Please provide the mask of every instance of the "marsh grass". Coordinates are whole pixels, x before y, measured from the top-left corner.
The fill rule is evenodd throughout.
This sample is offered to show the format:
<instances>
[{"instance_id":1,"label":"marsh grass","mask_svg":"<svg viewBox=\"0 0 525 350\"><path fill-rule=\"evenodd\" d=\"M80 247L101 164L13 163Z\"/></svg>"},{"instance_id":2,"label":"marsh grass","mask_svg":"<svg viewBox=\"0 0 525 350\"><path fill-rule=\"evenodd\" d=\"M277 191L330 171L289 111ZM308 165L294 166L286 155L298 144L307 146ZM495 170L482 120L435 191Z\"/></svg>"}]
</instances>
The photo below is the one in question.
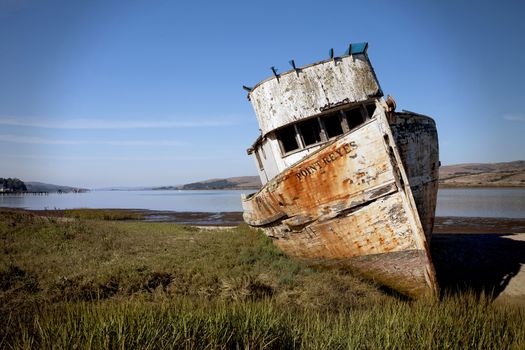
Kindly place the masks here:
<instances>
[{"instance_id":1,"label":"marsh grass","mask_svg":"<svg viewBox=\"0 0 525 350\"><path fill-rule=\"evenodd\" d=\"M351 348L437 348L522 349L525 345L525 310L521 307L491 304L490 298L467 292L446 295L439 301L405 301L382 293L378 287L340 270L314 270L283 255L265 235L242 225L234 229L211 231L173 224L48 218L18 211L2 210L0 214L1 253L0 258L0 348L174 348L197 349L230 348L304 349Z\"/></svg>"},{"instance_id":2,"label":"marsh grass","mask_svg":"<svg viewBox=\"0 0 525 350\"><path fill-rule=\"evenodd\" d=\"M126 209L67 209L61 210L52 211L55 215L60 216L79 219L92 220L140 220L144 218L144 214L138 211Z\"/></svg>"}]
</instances>

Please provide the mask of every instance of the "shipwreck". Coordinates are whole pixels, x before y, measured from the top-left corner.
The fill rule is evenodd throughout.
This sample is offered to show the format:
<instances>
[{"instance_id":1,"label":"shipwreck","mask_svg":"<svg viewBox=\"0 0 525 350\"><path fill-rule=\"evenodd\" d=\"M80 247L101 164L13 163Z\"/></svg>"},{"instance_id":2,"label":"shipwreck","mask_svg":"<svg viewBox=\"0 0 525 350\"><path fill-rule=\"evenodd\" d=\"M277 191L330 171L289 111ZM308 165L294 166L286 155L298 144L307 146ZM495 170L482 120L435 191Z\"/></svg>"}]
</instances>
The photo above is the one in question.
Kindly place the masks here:
<instances>
[{"instance_id":1,"label":"shipwreck","mask_svg":"<svg viewBox=\"0 0 525 350\"><path fill-rule=\"evenodd\" d=\"M273 75L252 88L246 87L262 133L247 151L254 158L263 186L257 193L242 197L244 220L251 226L263 229L278 247L287 254L310 264L345 268L388 288L413 298L436 295L438 288L429 249L435 214L439 164L438 141L435 123L430 117L407 111L395 112L395 101L389 95L385 100L367 53L368 43L350 44L344 56L336 57L331 49L329 59L299 68L292 59L290 71L280 74L272 67Z\"/></svg>"}]
</instances>

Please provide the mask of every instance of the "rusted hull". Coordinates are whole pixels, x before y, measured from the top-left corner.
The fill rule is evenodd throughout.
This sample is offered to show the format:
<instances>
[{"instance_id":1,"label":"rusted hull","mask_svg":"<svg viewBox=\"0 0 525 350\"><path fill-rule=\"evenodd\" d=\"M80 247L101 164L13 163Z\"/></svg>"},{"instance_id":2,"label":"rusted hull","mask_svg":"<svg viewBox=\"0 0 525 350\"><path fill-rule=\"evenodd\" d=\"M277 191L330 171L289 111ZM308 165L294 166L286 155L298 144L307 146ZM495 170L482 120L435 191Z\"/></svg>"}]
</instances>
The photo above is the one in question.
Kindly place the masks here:
<instances>
[{"instance_id":1,"label":"rusted hull","mask_svg":"<svg viewBox=\"0 0 525 350\"><path fill-rule=\"evenodd\" d=\"M334 141L290 167L269 182L258 193L243 199L244 219L250 225L263 228L266 234L274 239L274 243L288 254L313 264L333 265L351 269L367 278L412 297L436 294L437 288L434 270L428 250L427 239L418 211L425 201L418 204L414 201L409 174L415 179L417 171L406 171L404 164L412 167L412 160L406 155L412 152L410 146L404 151L403 158L395 143L407 137L400 126L394 135L386 118L383 114L350 133ZM417 198L425 196L432 190L432 183L427 181L417 188ZM425 214L422 218L430 235L433 208L421 210ZM420 145L425 145L432 140L420 140Z\"/></svg>"}]
</instances>

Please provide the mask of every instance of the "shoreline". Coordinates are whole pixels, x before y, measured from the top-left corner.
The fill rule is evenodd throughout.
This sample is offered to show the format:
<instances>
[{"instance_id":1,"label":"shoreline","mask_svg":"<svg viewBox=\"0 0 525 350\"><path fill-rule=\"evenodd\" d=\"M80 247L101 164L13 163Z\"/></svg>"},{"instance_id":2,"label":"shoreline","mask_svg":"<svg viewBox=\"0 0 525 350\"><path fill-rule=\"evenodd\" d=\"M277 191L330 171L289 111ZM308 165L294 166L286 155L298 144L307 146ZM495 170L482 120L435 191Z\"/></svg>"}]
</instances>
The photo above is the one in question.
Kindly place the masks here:
<instances>
[{"instance_id":1,"label":"shoreline","mask_svg":"<svg viewBox=\"0 0 525 350\"><path fill-rule=\"evenodd\" d=\"M495 185L477 184L452 184L448 183L446 184L439 184L438 186L438 190L441 189L497 189L508 188L510 189L525 188L525 185L519 184L514 185L510 184L504 184L500 185L494 184Z\"/></svg>"},{"instance_id":2,"label":"shoreline","mask_svg":"<svg viewBox=\"0 0 525 350\"><path fill-rule=\"evenodd\" d=\"M171 211L167 210L133 209L102 208L90 209L92 208L69 209L47 209L40 210L9 207L0 207L0 211L18 211L29 212L39 216L47 216L58 217L79 215L92 213L99 214L101 219L104 219L103 214L110 216L114 213L123 215L123 218L117 218L114 220L174 223L187 225L208 226L236 226L244 222L241 211L223 212ZM477 233L489 233L502 234L525 233L525 218L487 217L441 216L436 216L433 234L449 234L456 233L460 234ZM131 218L127 218L125 214L129 214ZM111 220L111 218L106 218L106 220Z\"/></svg>"}]
</instances>

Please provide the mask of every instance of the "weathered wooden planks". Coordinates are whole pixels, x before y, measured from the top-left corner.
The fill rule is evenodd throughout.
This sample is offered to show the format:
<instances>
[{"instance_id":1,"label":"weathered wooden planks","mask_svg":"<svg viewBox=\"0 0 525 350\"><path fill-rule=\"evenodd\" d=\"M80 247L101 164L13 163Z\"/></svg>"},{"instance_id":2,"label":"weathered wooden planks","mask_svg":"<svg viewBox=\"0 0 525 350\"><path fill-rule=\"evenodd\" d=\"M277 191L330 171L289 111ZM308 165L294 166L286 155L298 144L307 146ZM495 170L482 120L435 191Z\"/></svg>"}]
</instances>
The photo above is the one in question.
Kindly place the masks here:
<instances>
[{"instance_id":1,"label":"weathered wooden planks","mask_svg":"<svg viewBox=\"0 0 525 350\"><path fill-rule=\"evenodd\" d=\"M437 195L439 175L439 160L438 137L435 123L431 118L413 113L409 112L395 113L389 122L397 147L408 178L418 213L424 229L427 240L430 243L434 223Z\"/></svg>"},{"instance_id":2,"label":"weathered wooden planks","mask_svg":"<svg viewBox=\"0 0 525 350\"><path fill-rule=\"evenodd\" d=\"M415 297L436 293L437 286L425 236L412 195L407 176L388 123L383 114L379 115L352 132L327 145L286 170L267 184L263 189L251 197L243 200L245 222L253 226L262 227L281 249L288 254L315 264L346 266L369 278L405 294Z\"/></svg>"}]
</instances>

